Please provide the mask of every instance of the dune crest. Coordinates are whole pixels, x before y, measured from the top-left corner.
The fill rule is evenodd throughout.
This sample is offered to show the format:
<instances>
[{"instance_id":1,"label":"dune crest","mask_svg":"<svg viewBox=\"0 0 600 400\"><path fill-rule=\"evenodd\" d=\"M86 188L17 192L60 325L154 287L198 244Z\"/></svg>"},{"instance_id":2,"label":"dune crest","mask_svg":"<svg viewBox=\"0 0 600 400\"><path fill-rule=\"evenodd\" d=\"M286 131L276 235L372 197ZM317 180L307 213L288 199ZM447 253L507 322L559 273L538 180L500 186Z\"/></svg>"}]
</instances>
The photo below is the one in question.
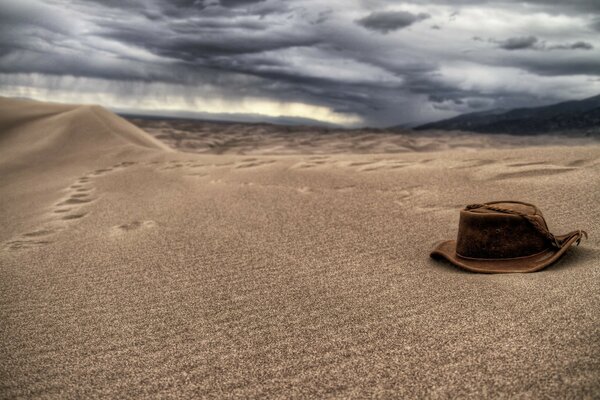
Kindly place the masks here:
<instances>
[{"instance_id":1,"label":"dune crest","mask_svg":"<svg viewBox=\"0 0 600 400\"><path fill-rule=\"evenodd\" d=\"M0 98L0 154L3 160L9 160L29 155L45 158L57 158L76 155L90 157L90 153L105 152L110 149L121 149L125 147L142 150L152 150L171 151L169 147L132 124L100 106L94 105L70 105L47 103L34 101Z\"/></svg>"}]
</instances>

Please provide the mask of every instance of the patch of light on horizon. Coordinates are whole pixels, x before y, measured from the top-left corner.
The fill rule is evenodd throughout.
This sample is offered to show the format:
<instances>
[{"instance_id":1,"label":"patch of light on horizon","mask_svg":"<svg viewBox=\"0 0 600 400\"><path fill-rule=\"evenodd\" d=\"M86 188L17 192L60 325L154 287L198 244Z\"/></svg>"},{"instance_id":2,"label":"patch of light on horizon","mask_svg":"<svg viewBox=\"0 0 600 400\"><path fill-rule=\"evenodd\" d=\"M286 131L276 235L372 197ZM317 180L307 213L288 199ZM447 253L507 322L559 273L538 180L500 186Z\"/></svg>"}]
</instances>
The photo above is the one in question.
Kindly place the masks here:
<instances>
[{"instance_id":1,"label":"patch of light on horizon","mask_svg":"<svg viewBox=\"0 0 600 400\"><path fill-rule=\"evenodd\" d=\"M328 107L297 102L290 102L254 97L246 97L238 99L222 97L210 89L210 94L199 93L193 96L189 96L189 87L186 94L178 96L176 85L156 84L148 84L138 93L128 94L111 92L113 82L94 79L85 79L85 85L79 85L73 90L67 90L68 85L60 85L50 88L27 84L28 78L35 74L20 74L20 79L0 73L0 96L30 98L35 100L62 103L87 104L99 104L110 109L125 109L159 113L162 111L219 114L247 114L275 118L282 117L310 119L333 124L348 126L358 126L364 123L363 119L356 114L335 112ZM165 85L170 89L165 91ZM95 86L95 90L90 90Z\"/></svg>"}]
</instances>

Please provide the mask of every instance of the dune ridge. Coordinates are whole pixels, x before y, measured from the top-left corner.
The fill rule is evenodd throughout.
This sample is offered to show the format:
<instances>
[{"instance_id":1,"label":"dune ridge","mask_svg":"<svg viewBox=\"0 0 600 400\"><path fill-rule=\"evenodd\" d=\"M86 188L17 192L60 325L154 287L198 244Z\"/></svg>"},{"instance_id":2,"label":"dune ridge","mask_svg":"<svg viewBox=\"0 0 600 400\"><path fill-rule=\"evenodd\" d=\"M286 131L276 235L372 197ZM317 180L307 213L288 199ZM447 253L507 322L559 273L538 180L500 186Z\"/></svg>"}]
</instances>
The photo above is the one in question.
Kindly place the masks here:
<instances>
[{"instance_id":1,"label":"dune ridge","mask_svg":"<svg viewBox=\"0 0 600 400\"><path fill-rule=\"evenodd\" d=\"M169 147L127 121L97 105L67 105L0 98L0 149L10 150L11 154L0 151L4 159L23 157L25 153L34 151L49 156L61 157L66 154L76 154L89 156L89 152L101 152L113 147L135 146L146 149L170 151Z\"/></svg>"},{"instance_id":2,"label":"dune ridge","mask_svg":"<svg viewBox=\"0 0 600 400\"><path fill-rule=\"evenodd\" d=\"M475 151L481 149L519 148L525 146L577 146L600 143L600 137L573 134L522 136L495 134L479 134L471 132L430 130L416 132L404 129L375 129L371 128L349 129L322 128L305 126L284 126L262 123L215 122L195 120L163 119L158 118L146 119L129 117L130 121L173 148L185 152L205 154L274 155L320 154L387 154L454 150Z\"/></svg>"},{"instance_id":3,"label":"dune ridge","mask_svg":"<svg viewBox=\"0 0 600 400\"><path fill-rule=\"evenodd\" d=\"M600 270L597 266L600 255L600 145L481 147L465 151L451 136L428 140L434 150L379 154L358 154L345 144L328 139L334 153L304 154L295 146L289 155L239 155L249 148L232 146L223 155L169 151L104 109L0 100L0 333L0 398L17 398L594 398L600 391ZM590 238L571 250L556 264L536 274L493 276L467 273L428 257L436 241L456 237L459 211L464 205L498 199L530 201L541 208L552 232L559 234L576 229L586 229ZM278 141L260 138L270 153ZM387 139L382 136L371 144L385 148Z\"/></svg>"}]
</instances>

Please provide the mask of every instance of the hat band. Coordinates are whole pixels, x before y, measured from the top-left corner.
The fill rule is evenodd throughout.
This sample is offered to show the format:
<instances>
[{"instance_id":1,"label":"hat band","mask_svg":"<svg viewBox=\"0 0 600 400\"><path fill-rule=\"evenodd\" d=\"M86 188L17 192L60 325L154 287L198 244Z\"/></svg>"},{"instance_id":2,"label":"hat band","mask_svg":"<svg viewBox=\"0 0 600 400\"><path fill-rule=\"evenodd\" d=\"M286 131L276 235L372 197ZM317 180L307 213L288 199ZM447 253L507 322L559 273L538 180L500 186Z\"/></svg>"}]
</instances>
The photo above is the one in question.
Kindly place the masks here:
<instances>
[{"instance_id":1,"label":"hat band","mask_svg":"<svg viewBox=\"0 0 600 400\"><path fill-rule=\"evenodd\" d=\"M537 256L549 251L551 249L547 248L537 253L529 255L517 257L497 258L484 258L472 257L464 256L457 252L455 252L456 256L460 258L468 260L485 261L499 261L516 260L525 259Z\"/></svg>"},{"instance_id":2,"label":"hat band","mask_svg":"<svg viewBox=\"0 0 600 400\"><path fill-rule=\"evenodd\" d=\"M497 258L486 258L470 257L462 255L457 251L455 251L456 256L460 258L469 260L486 261L492 261L513 260L526 259L532 257L538 256L551 250L548 248L536 253L529 255L517 257ZM576 230L578 231L573 231L561 237L561 239L555 239L562 245L558 246L558 250L568 241L572 239L573 237L577 237L577 240L575 241L575 245L579 246L580 242L583 237L588 238L587 232L582 230Z\"/></svg>"}]
</instances>

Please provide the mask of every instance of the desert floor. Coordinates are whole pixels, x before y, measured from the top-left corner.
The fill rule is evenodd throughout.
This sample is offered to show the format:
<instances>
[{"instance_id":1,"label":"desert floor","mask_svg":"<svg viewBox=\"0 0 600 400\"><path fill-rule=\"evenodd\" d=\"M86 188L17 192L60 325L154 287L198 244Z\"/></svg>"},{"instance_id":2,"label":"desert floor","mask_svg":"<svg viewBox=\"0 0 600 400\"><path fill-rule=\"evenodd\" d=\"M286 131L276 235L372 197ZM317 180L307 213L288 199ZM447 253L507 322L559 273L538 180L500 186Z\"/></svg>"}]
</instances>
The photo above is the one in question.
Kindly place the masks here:
<instances>
[{"instance_id":1,"label":"desert floor","mask_svg":"<svg viewBox=\"0 0 600 400\"><path fill-rule=\"evenodd\" d=\"M0 397L57 398L225 397L230 398L415 398L492 397L593 398L600 392L600 144L592 140L515 146L467 145L445 138L443 148L430 139L409 139L414 148L398 153L363 154L313 150L311 154L207 154L173 151L153 137L100 107L58 105L1 99L0 112ZM434 242L456 236L459 211L465 204L504 199L524 200L540 206L555 234L583 228L591 236L549 268L534 274L489 275L468 273L428 257ZM340 138L339 149L349 146Z\"/></svg>"}]
</instances>

